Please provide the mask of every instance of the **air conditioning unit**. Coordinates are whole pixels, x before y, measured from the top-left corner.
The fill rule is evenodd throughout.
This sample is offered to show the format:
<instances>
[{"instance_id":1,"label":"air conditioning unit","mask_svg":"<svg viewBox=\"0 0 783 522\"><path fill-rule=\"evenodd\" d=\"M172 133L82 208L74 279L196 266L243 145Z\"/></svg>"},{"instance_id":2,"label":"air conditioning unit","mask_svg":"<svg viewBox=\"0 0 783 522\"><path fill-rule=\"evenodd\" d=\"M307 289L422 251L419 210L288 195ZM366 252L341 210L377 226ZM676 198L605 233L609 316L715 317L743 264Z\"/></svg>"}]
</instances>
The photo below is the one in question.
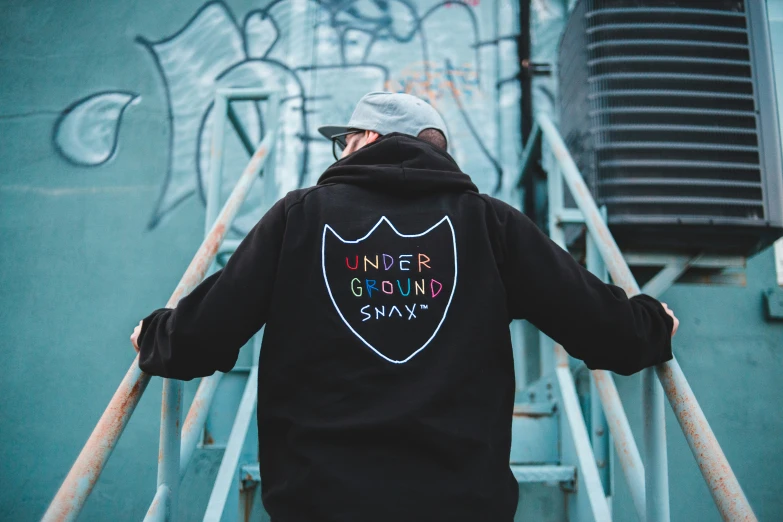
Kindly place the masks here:
<instances>
[{"instance_id":1,"label":"air conditioning unit","mask_svg":"<svg viewBox=\"0 0 783 522\"><path fill-rule=\"evenodd\" d=\"M558 62L560 129L598 204L607 206L609 225L622 248L736 255L749 255L765 247L783 234L783 176L781 170L781 147L766 8L762 0L580 0L572 12L560 44Z\"/></svg>"}]
</instances>

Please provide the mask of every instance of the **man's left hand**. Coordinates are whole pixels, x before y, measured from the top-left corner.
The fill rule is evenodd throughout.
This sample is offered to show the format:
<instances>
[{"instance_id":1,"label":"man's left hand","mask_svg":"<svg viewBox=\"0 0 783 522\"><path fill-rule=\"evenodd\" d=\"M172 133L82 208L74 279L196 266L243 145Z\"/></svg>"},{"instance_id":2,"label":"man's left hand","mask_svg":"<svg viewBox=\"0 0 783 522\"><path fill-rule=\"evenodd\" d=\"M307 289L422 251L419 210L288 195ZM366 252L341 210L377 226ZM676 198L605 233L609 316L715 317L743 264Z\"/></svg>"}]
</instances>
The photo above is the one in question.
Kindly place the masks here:
<instances>
[{"instance_id":1,"label":"man's left hand","mask_svg":"<svg viewBox=\"0 0 783 522\"><path fill-rule=\"evenodd\" d=\"M142 325L143 321L140 321L138 325L135 328L131 336L130 337L131 342L136 351L139 352L138 339L139 336L142 328Z\"/></svg>"}]
</instances>

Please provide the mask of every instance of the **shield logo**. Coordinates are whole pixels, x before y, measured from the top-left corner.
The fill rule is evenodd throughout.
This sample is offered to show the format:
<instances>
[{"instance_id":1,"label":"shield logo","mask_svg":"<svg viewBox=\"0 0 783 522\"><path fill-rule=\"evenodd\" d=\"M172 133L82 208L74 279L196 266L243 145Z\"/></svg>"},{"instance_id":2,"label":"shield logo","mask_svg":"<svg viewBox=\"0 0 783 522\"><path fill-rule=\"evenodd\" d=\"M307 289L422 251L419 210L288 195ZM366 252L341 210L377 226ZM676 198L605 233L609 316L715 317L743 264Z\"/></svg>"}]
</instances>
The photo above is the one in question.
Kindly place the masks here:
<instances>
[{"instance_id":1,"label":"shield logo","mask_svg":"<svg viewBox=\"0 0 783 522\"><path fill-rule=\"evenodd\" d=\"M457 252L454 228L449 218L445 217L421 233L407 234L400 233L386 217L382 217L364 236L354 240L346 240L329 224L324 225L322 244L322 265L325 285L337 312L350 331L379 356L392 363L406 363L423 350L433 341L445 320L456 289L457 273Z\"/></svg>"}]
</instances>

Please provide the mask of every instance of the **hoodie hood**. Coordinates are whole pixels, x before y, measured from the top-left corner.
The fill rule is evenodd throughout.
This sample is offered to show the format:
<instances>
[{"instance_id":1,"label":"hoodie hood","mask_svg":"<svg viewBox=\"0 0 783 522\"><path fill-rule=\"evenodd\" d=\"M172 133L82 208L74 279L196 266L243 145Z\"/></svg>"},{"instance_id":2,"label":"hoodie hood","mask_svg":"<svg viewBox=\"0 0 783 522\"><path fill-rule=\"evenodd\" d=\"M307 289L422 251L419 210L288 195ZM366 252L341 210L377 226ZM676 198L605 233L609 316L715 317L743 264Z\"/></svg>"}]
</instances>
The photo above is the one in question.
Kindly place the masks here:
<instances>
[{"instance_id":1,"label":"hoodie hood","mask_svg":"<svg viewBox=\"0 0 783 522\"><path fill-rule=\"evenodd\" d=\"M438 192L454 192L469 191L478 192L477 188L468 175L461 172L460 168L448 153L420 139L400 133L392 133L383 136L378 140L339 160L324 172L318 181L318 185L342 183L355 185L389 192L415 194Z\"/></svg>"}]
</instances>

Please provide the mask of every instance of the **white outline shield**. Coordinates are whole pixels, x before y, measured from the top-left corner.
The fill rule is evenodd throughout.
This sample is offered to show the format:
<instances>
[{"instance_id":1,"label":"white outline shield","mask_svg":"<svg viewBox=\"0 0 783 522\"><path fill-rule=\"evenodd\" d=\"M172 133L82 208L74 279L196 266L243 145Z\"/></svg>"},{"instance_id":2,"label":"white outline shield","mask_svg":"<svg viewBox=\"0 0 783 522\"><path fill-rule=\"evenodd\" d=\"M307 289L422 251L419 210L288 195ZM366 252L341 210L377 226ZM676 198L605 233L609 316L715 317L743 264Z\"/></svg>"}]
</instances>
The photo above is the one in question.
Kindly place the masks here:
<instances>
[{"instance_id":1,"label":"white outline shield","mask_svg":"<svg viewBox=\"0 0 783 522\"><path fill-rule=\"evenodd\" d=\"M455 233L452 223L448 216L445 216L434 225L423 232L416 234L401 234L387 218L383 215L367 234L357 240L345 240L329 224L325 224L322 237L322 270L326 287L331 300L338 314L344 323L354 335L379 356L389 362L397 364L408 362L430 344L439 331L445 320L457 286L457 274L458 270L456 240ZM428 319L428 324L435 324L433 331L426 330L426 340L419 346L408 346L403 350L406 354L410 349L410 354L403 357L392 358L367 339L367 335L362 335L352 323L360 324L356 318L348 319L335 298L335 295L327 273L327 231L344 245L358 245L371 238L376 231L384 222L401 240L402 246L407 243L416 244L418 248L422 243L421 239L442 226L448 227L452 252L447 252L449 256L453 255L453 282L444 307L441 302L436 308L429 303L423 305L419 304L421 313L428 312L439 315L442 308L442 317L435 316ZM408 321L413 318L410 309L403 309L404 305L400 304L398 311L400 321L395 329L404 343L406 323L404 315L408 315ZM408 284L408 294L402 294L402 287L398 279L397 284L400 285L400 295L407 296L411 294L410 278ZM437 295L432 287L431 295L432 299ZM416 303L413 303L414 313L416 308ZM368 287L367 293L371 295L371 291ZM390 320L393 312L389 311ZM447 286L444 281L442 288ZM365 317L371 314L364 313ZM345 292L350 292L346 288Z\"/></svg>"}]
</instances>

